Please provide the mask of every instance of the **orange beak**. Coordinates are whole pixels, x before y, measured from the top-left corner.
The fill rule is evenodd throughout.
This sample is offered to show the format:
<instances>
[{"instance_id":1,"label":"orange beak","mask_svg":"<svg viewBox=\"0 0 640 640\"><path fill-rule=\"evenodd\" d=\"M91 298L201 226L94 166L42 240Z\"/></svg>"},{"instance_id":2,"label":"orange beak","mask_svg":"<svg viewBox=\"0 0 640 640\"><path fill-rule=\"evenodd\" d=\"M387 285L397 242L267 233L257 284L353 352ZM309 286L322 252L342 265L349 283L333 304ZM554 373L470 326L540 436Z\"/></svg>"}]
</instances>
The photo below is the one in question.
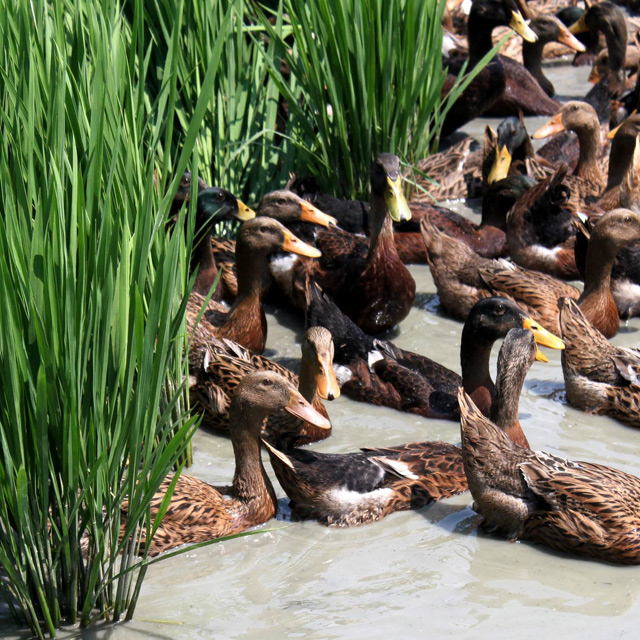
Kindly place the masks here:
<instances>
[{"instance_id":1,"label":"orange beak","mask_svg":"<svg viewBox=\"0 0 640 640\"><path fill-rule=\"evenodd\" d=\"M323 399L331 401L339 397L341 393L332 364L332 359L328 354L322 355L318 354L318 362L320 370L316 378L317 394Z\"/></svg>"},{"instance_id":2,"label":"orange beak","mask_svg":"<svg viewBox=\"0 0 640 640\"><path fill-rule=\"evenodd\" d=\"M337 226L337 220L333 217L328 215L321 211L310 203L303 200L300 203L301 212L299 220L316 224L326 227Z\"/></svg>"},{"instance_id":3,"label":"orange beak","mask_svg":"<svg viewBox=\"0 0 640 640\"><path fill-rule=\"evenodd\" d=\"M554 116L542 127L534 133L532 137L535 139L539 139L547 137L561 132L565 130L565 126L562 122L562 116L560 112Z\"/></svg>"},{"instance_id":4,"label":"orange beak","mask_svg":"<svg viewBox=\"0 0 640 640\"><path fill-rule=\"evenodd\" d=\"M322 255L320 251L314 247L302 241L289 231L285 229L284 234L285 238L281 246L282 250L308 257L317 258Z\"/></svg>"},{"instance_id":5,"label":"orange beak","mask_svg":"<svg viewBox=\"0 0 640 640\"><path fill-rule=\"evenodd\" d=\"M607 137L609 139L613 139L617 133L618 131L624 123L624 120L622 123L613 129L608 132ZM631 114L627 117L630 117L636 114L636 110L633 110Z\"/></svg>"},{"instance_id":6,"label":"orange beak","mask_svg":"<svg viewBox=\"0 0 640 640\"><path fill-rule=\"evenodd\" d=\"M331 425L330 421L315 410L296 389L290 388L290 399L288 404L286 405L285 410L304 421L322 429L331 429Z\"/></svg>"},{"instance_id":7,"label":"orange beak","mask_svg":"<svg viewBox=\"0 0 640 640\"><path fill-rule=\"evenodd\" d=\"M566 27L562 26L560 36L558 37L558 41L563 44L576 51L581 52L587 51L585 45L576 38Z\"/></svg>"}]
</instances>

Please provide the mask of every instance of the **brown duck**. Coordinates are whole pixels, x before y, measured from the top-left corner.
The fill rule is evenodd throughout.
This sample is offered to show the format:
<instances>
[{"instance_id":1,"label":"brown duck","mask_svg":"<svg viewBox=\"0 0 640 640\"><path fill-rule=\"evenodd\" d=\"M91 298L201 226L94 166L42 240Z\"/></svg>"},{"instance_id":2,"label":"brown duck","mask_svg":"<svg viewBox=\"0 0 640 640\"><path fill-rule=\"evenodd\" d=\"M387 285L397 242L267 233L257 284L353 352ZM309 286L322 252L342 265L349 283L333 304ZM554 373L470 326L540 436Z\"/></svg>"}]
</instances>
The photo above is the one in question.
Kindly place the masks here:
<instances>
[{"instance_id":1,"label":"brown duck","mask_svg":"<svg viewBox=\"0 0 640 640\"><path fill-rule=\"evenodd\" d=\"M571 461L515 444L506 433L481 413L461 388L460 397L462 449L468 484L474 499L474 508L483 518L483 527L511 540L527 540L562 551L622 564L636 564L640 562L640 479L612 468L592 463ZM513 338L522 343L520 370L527 371L535 355L532 337L522 332ZM512 339L508 335L505 345Z\"/></svg>"},{"instance_id":2,"label":"brown duck","mask_svg":"<svg viewBox=\"0 0 640 640\"><path fill-rule=\"evenodd\" d=\"M301 345L302 353L299 377L286 367L263 356L252 353L231 340L211 338L198 362L192 356L190 384L191 404L203 412L202 426L228 433L230 427L229 407L235 390L246 375L256 371L274 371L283 377L328 421L328 415L321 399L332 400L340 396L340 390L332 367L334 347L329 331L323 327L311 327L306 331ZM331 433L331 427L318 427L312 423L304 422L283 410L270 415L263 427L263 434L266 439L283 447L299 446L327 438Z\"/></svg>"},{"instance_id":3,"label":"brown duck","mask_svg":"<svg viewBox=\"0 0 640 640\"><path fill-rule=\"evenodd\" d=\"M188 327L193 336L191 349L197 349L199 344L205 346L210 335L230 339L253 351L260 353L264 350L267 332L266 319L261 304L261 290L263 279L263 271L267 258L276 251L281 250L311 257L320 257L320 252L300 240L277 221L266 217L260 217L246 222L241 226L236 243L236 259L238 271L238 295L229 310L218 303L209 303L199 324L197 323L205 298L196 292L191 294L187 308Z\"/></svg>"},{"instance_id":4,"label":"brown duck","mask_svg":"<svg viewBox=\"0 0 640 640\"><path fill-rule=\"evenodd\" d=\"M398 255L394 241L393 222L409 220L412 216L402 192L402 176L399 158L393 154L381 153L375 159L370 172L371 188L370 234L369 246L366 253L357 236L338 229L318 232L315 244L322 253L320 261L301 261L293 275L292 293L300 307L304 306L305 281L310 277L317 281L325 291L331 295L341 309L367 333L379 333L391 329L408 315L415 297L415 282Z\"/></svg>"},{"instance_id":5,"label":"brown duck","mask_svg":"<svg viewBox=\"0 0 640 640\"><path fill-rule=\"evenodd\" d=\"M560 327L566 348L562 355L562 363L567 399L571 405L590 413L610 415L631 426L640 427L640 350L614 346L587 321L579 306L572 299L560 299Z\"/></svg>"},{"instance_id":6,"label":"brown duck","mask_svg":"<svg viewBox=\"0 0 640 640\"><path fill-rule=\"evenodd\" d=\"M607 337L616 335L619 325L619 316L610 289L611 270L618 250L640 240L640 215L626 209L617 209L604 215L596 225L589 241L584 289L582 293L574 287L542 273L526 270L505 261L489 261L478 256L462 243L441 233L426 218L421 222L432 275L443 307L454 316L464 319L475 302L480 298L498 295L513 299L531 318L559 334L558 299L564 297L575 298L589 321Z\"/></svg>"},{"instance_id":7,"label":"brown duck","mask_svg":"<svg viewBox=\"0 0 640 640\"><path fill-rule=\"evenodd\" d=\"M183 475L179 477L165 514L147 550L149 555L155 555L186 543L197 543L238 533L265 522L276 515L277 503L275 492L262 464L260 453L260 437L262 422L271 414L284 409L300 419L316 424L320 428L329 426L327 420L316 412L286 380L274 372L265 371L248 374L238 385L230 405L231 437L236 463L233 481L230 487L216 488L194 477ZM161 485L151 504L151 516L155 517L174 478L169 476Z\"/></svg>"}]
</instances>

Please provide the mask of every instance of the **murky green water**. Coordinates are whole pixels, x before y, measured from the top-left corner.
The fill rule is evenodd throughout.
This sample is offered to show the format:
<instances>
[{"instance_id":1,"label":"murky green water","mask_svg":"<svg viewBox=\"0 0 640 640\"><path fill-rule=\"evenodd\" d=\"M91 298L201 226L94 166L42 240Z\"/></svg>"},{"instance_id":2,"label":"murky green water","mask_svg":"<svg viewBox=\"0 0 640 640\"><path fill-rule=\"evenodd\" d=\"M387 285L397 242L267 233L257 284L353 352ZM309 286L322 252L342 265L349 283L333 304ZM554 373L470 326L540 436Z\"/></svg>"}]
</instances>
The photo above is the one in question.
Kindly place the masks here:
<instances>
[{"instance_id":1,"label":"murky green water","mask_svg":"<svg viewBox=\"0 0 640 640\"><path fill-rule=\"evenodd\" d=\"M414 512L397 513L376 524L350 529L327 529L314 522L288 523L284 495L272 474L285 514L262 527L275 530L190 552L155 565L147 575L134 622L85 632L82 637L120 639L141 637L189 640L209 638L351 638L422 637L507 638L569 637L610 638L636 637L640 618L640 570L563 556L525 543L510 543L478 534L469 493ZM521 422L533 448L571 458L598 461L640 476L639 432L604 417L588 416L565 405L559 353L547 350L549 364L535 363L527 379L520 406ZM334 427L334 436L315 447L321 451L346 452L362 446L380 446L433 438L459 443L459 426L451 422L429 420L355 402L343 397L327 405ZM418 293L416 304L394 340L404 348L424 353L458 372L461 324L441 315L427 266L412 266ZM228 483L234 473L231 446L227 439L202 432L195 436L195 466L190 472L214 484ZM302 324L287 312L270 313L268 347L284 358L298 358ZM553 82L571 92L585 86L586 70L562 67L548 71ZM640 318L630 321L612 342L621 345L638 346ZM473 124L466 129L480 133L484 123ZM531 119L530 131L547 119Z\"/></svg>"}]
</instances>

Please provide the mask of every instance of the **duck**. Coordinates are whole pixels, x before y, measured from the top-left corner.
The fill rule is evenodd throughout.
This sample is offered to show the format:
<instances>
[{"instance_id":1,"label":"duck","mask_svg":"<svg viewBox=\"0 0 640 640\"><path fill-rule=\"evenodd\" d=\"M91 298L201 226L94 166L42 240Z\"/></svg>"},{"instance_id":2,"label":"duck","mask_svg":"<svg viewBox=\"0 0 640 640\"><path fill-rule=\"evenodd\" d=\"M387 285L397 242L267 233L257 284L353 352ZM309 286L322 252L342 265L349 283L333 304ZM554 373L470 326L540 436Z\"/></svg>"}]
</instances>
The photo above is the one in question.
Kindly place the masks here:
<instances>
[{"instance_id":1,"label":"duck","mask_svg":"<svg viewBox=\"0 0 640 640\"><path fill-rule=\"evenodd\" d=\"M176 219L184 203L190 201L192 178L192 174L186 170L182 176L170 208L170 216L172 219ZM204 181L202 177L198 176L197 181L197 191L200 192L211 187ZM240 205L238 207L239 211L243 211Z\"/></svg>"},{"instance_id":2,"label":"duck","mask_svg":"<svg viewBox=\"0 0 640 640\"><path fill-rule=\"evenodd\" d=\"M596 225L588 246L584 291L580 291L571 285L539 272L527 270L502 260L493 261L482 258L468 249L464 244L443 234L426 218L421 223L432 274L442 306L455 317L464 319L473 305L479 298L499 295L510 298L517 302L528 315L554 333L559 334L558 298L569 297L577 300L589 321L607 337L615 336L619 327L619 316L610 289L611 270L618 250L640 240L640 215L630 210L616 209L605 214Z\"/></svg>"},{"instance_id":3,"label":"duck","mask_svg":"<svg viewBox=\"0 0 640 640\"><path fill-rule=\"evenodd\" d=\"M294 449L285 452L265 443L276 477L290 499L293 517L297 519L315 519L324 525L342 527L364 524L379 520L394 511L414 509L467 490L466 476L461 449L449 443L426 441L381 448L366 447L357 452L333 454ZM527 366L523 375L521 358L514 356L510 338L514 332L526 333L533 345L533 358L537 353L534 334L526 329L510 329L500 351L496 389L496 398L491 408L491 415L507 438L523 448L529 446L518 419L518 399Z\"/></svg>"},{"instance_id":4,"label":"duck","mask_svg":"<svg viewBox=\"0 0 640 640\"><path fill-rule=\"evenodd\" d=\"M309 244L314 245L316 230L318 226L331 227L338 225L336 218L327 214L289 190L282 189L269 192L262 197L254 215L258 217L267 217L275 219L296 235L300 239ZM237 268L235 260L235 240L228 238L222 238L211 236L212 251L216 262L219 266L224 284L225 300L233 301L237 295ZM264 273L263 290L265 294L269 291L273 278L272 271L278 270L278 262L291 260L294 254L277 252L271 255L268 262L268 272Z\"/></svg>"},{"instance_id":5,"label":"duck","mask_svg":"<svg viewBox=\"0 0 640 640\"><path fill-rule=\"evenodd\" d=\"M171 474L160 485L151 502L151 519L163 508L167 492L175 485L165 513L151 540L147 541L143 530L141 550L151 557L185 544L197 543L239 533L265 522L274 517L277 511L277 499L274 489L261 461L261 427L264 420L273 413L284 410L302 420L313 423L320 428L329 428L328 421L315 410L283 377L272 371L260 371L247 374L239 383L231 400L229 410L231 427L230 432L235 458L235 471L232 483L229 487L214 487L195 477L182 474L177 479ZM129 504L124 502L123 515L126 520ZM121 526L124 534L126 523Z\"/></svg>"},{"instance_id":6,"label":"duck","mask_svg":"<svg viewBox=\"0 0 640 640\"><path fill-rule=\"evenodd\" d=\"M425 356L402 349L389 340L376 339L366 334L341 312L316 283L310 282L307 286L306 324L325 326L330 331L336 348L334 366L342 392L353 400L384 406L429 418L457 420L459 416L456 396L458 387L462 384L488 414L494 395L494 388L489 371L489 360L493 344L514 327L523 327L532 331L540 344L552 348L563 348L562 341L526 316L515 303L504 298L486 298L478 301L469 314L462 332L460 354L462 376Z\"/></svg>"},{"instance_id":7,"label":"duck","mask_svg":"<svg viewBox=\"0 0 640 640\"><path fill-rule=\"evenodd\" d=\"M603 77L608 73L609 65L609 54L607 49L604 49L598 53L594 62L589 76L588 81L594 84L598 82ZM628 46L624 62L624 69L625 73L633 74L637 73L640 62L640 52L636 46Z\"/></svg>"},{"instance_id":8,"label":"duck","mask_svg":"<svg viewBox=\"0 0 640 640\"><path fill-rule=\"evenodd\" d=\"M561 43L578 53L585 52L586 48L555 15L538 15L529 21L529 26L538 38L535 42L522 41L522 56L524 66L535 79L546 94L550 97L555 96L555 89L552 83L545 75L542 68L542 58L545 45L555 41Z\"/></svg>"},{"instance_id":9,"label":"duck","mask_svg":"<svg viewBox=\"0 0 640 640\"><path fill-rule=\"evenodd\" d=\"M580 66L591 65L596 58L600 47L600 40L598 31L591 31L587 30L575 35L577 38L585 47L585 52L577 52L572 61L572 66ZM575 5L570 5L559 9L555 14L558 19L567 27L570 27L577 22L584 15L584 9Z\"/></svg>"},{"instance_id":10,"label":"duck","mask_svg":"<svg viewBox=\"0 0 640 640\"><path fill-rule=\"evenodd\" d=\"M533 134L533 139L542 139L566 131L572 131L577 134L579 147L579 157L576 165L571 175L565 175L564 182L571 192L571 201L574 209L583 208L585 203L594 202L604 190L606 182L600 159L601 149L601 131L599 121L594 108L585 102L577 101L570 101L561 107L559 111L542 127Z\"/></svg>"},{"instance_id":11,"label":"duck","mask_svg":"<svg viewBox=\"0 0 640 640\"><path fill-rule=\"evenodd\" d=\"M601 210L606 211L623 206L628 203L623 202L625 189L629 197L629 189L633 190L634 174L637 170L635 159L638 135L640 134L640 114L632 114L620 126L611 131L608 135L613 138L611 146L611 155L606 186L596 203ZM625 184L626 176L632 181Z\"/></svg>"},{"instance_id":12,"label":"duck","mask_svg":"<svg viewBox=\"0 0 640 640\"><path fill-rule=\"evenodd\" d=\"M191 256L191 271L196 273L192 291L196 294L206 296L215 283L216 288L212 296L213 301L220 300L223 295L223 288L220 281L216 284L218 269L209 240L214 225L223 220L234 220L246 221L255 217L255 213L228 191L217 187L203 189L199 192L196 209L196 226L193 246ZM181 182L190 183L190 173L188 177L184 176ZM189 199L181 188L178 192L187 200Z\"/></svg>"},{"instance_id":13,"label":"duck","mask_svg":"<svg viewBox=\"0 0 640 640\"><path fill-rule=\"evenodd\" d=\"M614 346L588 322L580 308L573 299L564 298L559 301L560 313L560 327L566 348L562 355L562 366L567 399L571 405L589 413L609 415L631 426L640 427L640 350Z\"/></svg>"},{"instance_id":14,"label":"duck","mask_svg":"<svg viewBox=\"0 0 640 640\"><path fill-rule=\"evenodd\" d=\"M457 446L444 442L419 442L383 448L364 448L357 452L341 453L323 453L302 449L282 451L265 441L265 446L278 481L289 497L292 516L295 520L313 519L326 526L341 527L361 525L378 521L393 512L420 508L431 503L467 491L467 486L460 450Z\"/></svg>"},{"instance_id":15,"label":"duck","mask_svg":"<svg viewBox=\"0 0 640 640\"><path fill-rule=\"evenodd\" d=\"M322 254L321 261L299 261L288 274L283 270L280 278L281 286L294 300L300 308L304 308L304 294L306 278L310 277L319 282L323 289L332 295L340 308L364 331L375 334L389 331L405 318L411 309L415 296L415 283L411 275L400 259L394 242L393 221L403 221L411 219L411 213L401 189L402 175L399 158L390 153L379 153L373 163L370 174L371 186L371 205L370 236L368 248L354 236L339 229L323 230L317 234L315 244Z\"/></svg>"},{"instance_id":16,"label":"duck","mask_svg":"<svg viewBox=\"0 0 640 640\"><path fill-rule=\"evenodd\" d=\"M464 390L460 388L461 434L464 465L476 512L483 517L482 525L484 529L513 541L522 540L544 545L557 551L566 552L619 564L636 564L640 562L640 479L613 468L594 463L568 460L516 444L507 434L480 411ZM534 352L531 335L520 333L516 338L523 343L521 367L513 372L528 371ZM508 335L504 343L512 342Z\"/></svg>"},{"instance_id":17,"label":"duck","mask_svg":"<svg viewBox=\"0 0 640 640\"><path fill-rule=\"evenodd\" d=\"M310 327L305 333L301 345L302 356L299 376L280 364L266 357L253 353L231 340L212 337L203 352L190 356L190 388L191 406L199 409L203 416L201 427L229 433L230 429L230 418L229 409L234 392L243 378L249 373L256 371L274 371L286 379L293 388L297 389L311 406L328 421L329 417L321 400L334 400L340 396L340 389L332 367L334 350L331 334L325 327ZM331 426L318 428L315 424L302 421L285 412L274 412L263 425L263 437L281 447L301 446L327 438L331 435Z\"/></svg>"},{"instance_id":18,"label":"duck","mask_svg":"<svg viewBox=\"0 0 640 640\"><path fill-rule=\"evenodd\" d=\"M468 37L469 53L467 71L472 70L484 56L490 52L493 47L491 35L494 28L500 26L509 26L525 39L534 41L536 36L526 24L515 0L475 0L471 7L468 20ZM442 135L447 136L479 114L484 113L502 96L506 87L506 77L502 56L496 56L486 67L482 69L460 95L446 114L442 129ZM458 63L451 61L442 91L443 101L453 88L462 65L462 60ZM546 100L553 104L553 112L558 106L538 88ZM505 115L514 115L514 111Z\"/></svg>"},{"instance_id":19,"label":"duck","mask_svg":"<svg viewBox=\"0 0 640 640\"><path fill-rule=\"evenodd\" d=\"M496 132L489 125L485 128L483 148L474 138L468 136L452 146L422 160L417 165L419 171L428 177L416 179L416 183L425 191L416 195L409 203L410 209L418 202L429 202L447 199L476 198L484 196L490 185L516 173L539 175L538 163L542 163L545 167L542 174L546 175L551 166L541 159L536 157L523 121L522 117L510 117L503 119Z\"/></svg>"},{"instance_id":20,"label":"duck","mask_svg":"<svg viewBox=\"0 0 640 640\"><path fill-rule=\"evenodd\" d=\"M576 265L575 252L576 231L574 226L575 214L569 203L570 197L570 190L565 183L567 168L563 163L553 175L540 181L517 201L508 213L506 235L508 250L511 260L522 267L546 273L557 278L573 280L581 278Z\"/></svg>"},{"instance_id":21,"label":"duck","mask_svg":"<svg viewBox=\"0 0 640 640\"><path fill-rule=\"evenodd\" d=\"M599 31L604 35L607 46L609 64L606 75L603 79L607 80L610 96L619 96L625 88L624 64L625 64L628 35L627 25L623 11L612 2L604 1L589 6L582 16L569 29L572 34L577 35L586 31Z\"/></svg>"},{"instance_id":22,"label":"duck","mask_svg":"<svg viewBox=\"0 0 640 640\"><path fill-rule=\"evenodd\" d=\"M206 296L192 290L187 303L187 324L190 335L190 349L201 350L211 336L230 339L257 353L261 353L265 347L267 332L266 318L261 305L261 294L264 266L268 257L276 251L280 250L315 258L321 255L319 250L301 241L276 220L264 217L258 217L243 223L238 234L236 244L236 260L238 272L238 295L229 309L220 304L211 301L205 306Z\"/></svg>"}]
</instances>

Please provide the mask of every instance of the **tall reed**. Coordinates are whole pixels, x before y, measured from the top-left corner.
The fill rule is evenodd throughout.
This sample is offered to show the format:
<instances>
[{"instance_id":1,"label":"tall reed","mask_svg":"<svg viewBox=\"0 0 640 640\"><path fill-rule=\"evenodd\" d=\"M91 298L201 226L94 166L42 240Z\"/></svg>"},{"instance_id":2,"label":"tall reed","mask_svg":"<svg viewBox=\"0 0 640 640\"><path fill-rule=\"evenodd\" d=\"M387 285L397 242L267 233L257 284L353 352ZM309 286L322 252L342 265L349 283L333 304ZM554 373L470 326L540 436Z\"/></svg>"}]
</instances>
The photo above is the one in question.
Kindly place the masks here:
<instances>
[{"instance_id":1,"label":"tall reed","mask_svg":"<svg viewBox=\"0 0 640 640\"><path fill-rule=\"evenodd\" d=\"M415 0L343 0L337 3L330 0L282 0L275 11L265 9L261 22L270 39L275 55L265 52L270 71L287 103L289 114L286 132L298 152L296 165L301 173L310 172L322 189L348 197L368 197L369 166L376 154L383 151L394 152L410 167L428 155L436 145L446 111L467 84L491 57L484 59L470 74L461 77L447 99L441 101L441 92L446 74L442 68L442 17L446 2ZM282 69L280 60L286 61L286 70Z\"/></svg>"},{"instance_id":2,"label":"tall reed","mask_svg":"<svg viewBox=\"0 0 640 640\"><path fill-rule=\"evenodd\" d=\"M115 620L132 615L146 564L137 557L140 529L152 530L158 524L149 520L149 500L188 444L195 420L176 407L185 400L185 297L189 284L187 252L194 233L167 232L165 223L171 199L187 163L197 164L196 140L215 81L225 38L213 39L199 87L203 97L195 100L189 122L183 123L182 152L175 153L174 126L184 5L174 2L162 67L151 65L142 0L133 3L130 24L122 18L115 4L42 0L20 3L3 0L0 21L2 48L0 96L0 304L2 319L0 338L0 562L5 577L0 588L16 615L40 637L53 635L62 622L88 624L96 618ZM144 88L151 75L158 86L152 102ZM120 516L124 499L129 501L127 525ZM222 16L221 29L229 28L231 13Z\"/></svg>"}]
</instances>

